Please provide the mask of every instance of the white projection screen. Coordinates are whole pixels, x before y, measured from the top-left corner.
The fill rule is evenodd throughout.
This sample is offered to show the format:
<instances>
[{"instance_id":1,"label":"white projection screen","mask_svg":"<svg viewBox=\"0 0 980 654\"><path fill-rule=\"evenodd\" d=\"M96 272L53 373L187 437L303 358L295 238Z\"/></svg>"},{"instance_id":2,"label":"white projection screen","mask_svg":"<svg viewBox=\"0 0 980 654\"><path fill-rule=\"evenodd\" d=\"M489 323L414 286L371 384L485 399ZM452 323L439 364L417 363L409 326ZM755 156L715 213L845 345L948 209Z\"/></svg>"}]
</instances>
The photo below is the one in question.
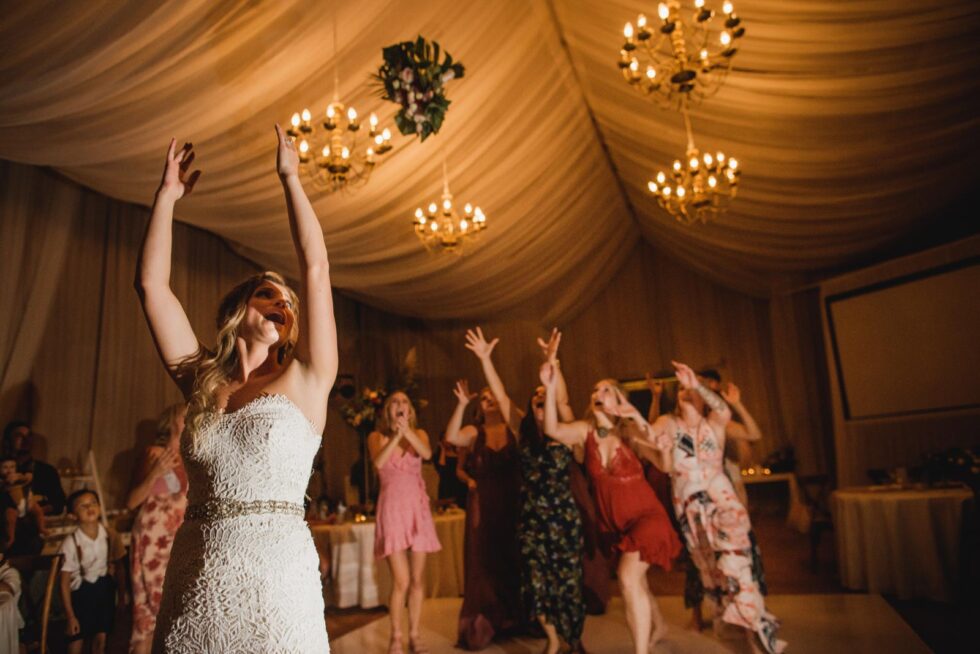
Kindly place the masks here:
<instances>
[{"instance_id":1,"label":"white projection screen","mask_svg":"<svg viewBox=\"0 0 980 654\"><path fill-rule=\"evenodd\" d=\"M980 406L980 259L974 258L951 265L884 282L826 298L827 315L847 419L861 419L903 415Z\"/></svg>"}]
</instances>

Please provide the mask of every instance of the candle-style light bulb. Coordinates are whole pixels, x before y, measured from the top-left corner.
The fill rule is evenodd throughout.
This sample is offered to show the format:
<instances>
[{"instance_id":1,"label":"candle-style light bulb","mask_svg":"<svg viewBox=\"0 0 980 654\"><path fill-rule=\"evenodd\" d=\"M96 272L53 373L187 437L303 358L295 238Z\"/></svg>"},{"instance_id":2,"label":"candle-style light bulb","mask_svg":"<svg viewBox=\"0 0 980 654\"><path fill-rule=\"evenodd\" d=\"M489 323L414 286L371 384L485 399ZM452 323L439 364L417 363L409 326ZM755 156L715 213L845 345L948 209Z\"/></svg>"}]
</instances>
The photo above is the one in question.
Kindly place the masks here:
<instances>
[{"instance_id":1,"label":"candle-style light bulb","mask_svg":"<svg viewBox=\"0 0 980 654\"><path fill-rule=\"evenodd\" d=\"M731 42L731 36L729 32L725 31L720 34L720 41L723 46L728 46Z\"/></svg>"},{"instance_id":2,"label":"candle-style light bulb","mask_svg":"<svg viewBox=\"0 0 980 654\"><path fill-rule=\"evenodd\" d=\"M421 208L417 208L415 212L415 217L420 221L424 221L425 219L424 214Z\"/></svg>"},{"instance_id":3,"label":"candle-style light bulb","mask_svg":"<svg viewBox=\"0 0 980 654\"><path fill-rule=\"evenodd\" d=\"M648 190L652 193L656 194L658 190L658 185L653 181L648 181Z\"/></svg>"},{"instance_id":4,"label":"candle-style light bulb","mask_svg":"<svg viewBox=\"0 0 980 654\"><path fill-rule=\"evenodd\" d=\"M665 184L666 178L665 172L659 171L656 177L657 182L661 185Z\"/></svg>"},{"instance_id":5,"label":"candle-style light bulb","mask_svg":"<svg viewBox=\"0 0 980 654\"><path fill-rule=\"evenodd\" d=\"M300 122L300 116L298 112L297 112L292 115L291 120L291 125L295 128L299 126Z\"/></svg>"},{"instance_id":6,"label":"candle-style light bulb","mask_svg":"<svg viewBox=\"0 0 980 654\"><path fill-rule=\"evenodd\" d=\"M451 211L452 205L451 201L449 199L445 199L442 204L443 210L443 211L447 213Z\"/></svg>"},{"instance_id":7,"label":"candle-style light bulb","mask_svg":"<svg viewBox=\"0 0 980 654\"><path fill-rule=\"evenodd\" d=\"M345 147L343 147L341 151L341 155L343 159L348 159L350 155L350 153L349 148Z\"/></svg>"},{"instance_id":8,"label":"candle-style light bulb","mask_svg":"<svg viewBox=\"0 0 980 654\"><path fill-rule=\"evenodd\" d=\"M473 210L473 208L471 204L470 203L466 203L464 207L464 211L466 215L471 215Z\"/></svg>"},{"instance_id":9,"label":"candle-style light bulb","mask_svg":"<svg viewBox=\"0 0 980 654\"><path fill-rule=\"evenodd\" d=\"M304 123L308 123L311 119L311 114L308 108L307 108L302 111L302 120Z\"/></svg>"},{"instance_id":10,"label":"candle-style light bulb","mask_svg":"<svg viewBox=\"0 0 980 654\"><path fill-rule=\"evenodd\" d=\"M385 128L382 133L383 140L386 141L390 140L391 136L391 131L387 128Z\"/></svg>"},{"instance_id":11,"label":"candle-style light bulb","mask_svg":"<svg viewBox=\"0 0 980 654\"><path fill-rule=\"evenodd\" d=\"M321 152L321 153L323 157L329 157L331 152L330 151L330 146L328 145L329 146L324 146Z\"/></svg>"},{"instance_id":12,"label":"candle-style light bulb","mask_svg":"<svg viewBox=\"0 0 980 654\"><path fill-rule=\"evenodd\" d=\"M686 189L682 186L678 186L676 192L677 198L681 198L685 197L686 193Z\"/></svg>"},{"instance_id":13,"label":"candle-style light bulb","mask_svg":"<svg viewBox=\"0 0 980 654\"><path fill-rule=\"evenodd\" d=\"M633 38L634 32L634 28L632 23L628 22L625 26L623 31L625 38L630 42Z\"/></svg>"},{"instance_id":14,"label":"candle-style light bulb","mask_svg":"<svg viewBox=\"0 0 980 654\"><path fill-rule=\"evenodd\" d=\"M356 121L357 117L357 113L354 107L349 107L347 112L347 116L349 121L352 122Z\"/></svg>"},{"instance_id":15,"label":"candle-style light bulb","mask_svg":"<svg viewBox=\"0 0 980 654\"><path fill-rule=\"evenodd\" d=\"M732 2L726 1L723 5L723 13L727 15L731 15L734 10Z\"/></svg>"},{"instance_id":16,"label":"candle-style light bulb","mask_svg":"<svg viewBox=\"0 0 980 654\"><path fill-rule=\"evenodd\" d=\"M438 209L437 205L433 202L432 204L431 202L428 208L428 211L430 215L434 215L437 211Z\"/></svg>"},{"instance_id":17,"label":"candle-style light bulb","mask_svg":"<svg viewBox=\"0 0 980 654\"><path fill-rule=\"evenodd\" d=\"M299 146L299 150L300 154L306 154L309 150L309 144L305 139L300 142Z\"/></svg>"},{"instance_id":18,"label":"candle-style light bulb","mask_svg":"<svg viewBox=\"0 0 980 654\"><path fill-rule=\"evenodd\" d=\"M371 127L372 130L376 128L378 123L378 119L376 115L372 112L369 117L369 123Z\"/></svg>"},{"instance_id":19,"label":"candle-style light bulb","mask_svg":"<svg viewBox=\"0 0 980 654\"><path fill-rule=\"evenodd\" d=\"M668 6L664 3L660 3L658 6L658 15L663 21L667 21L669 14L669 10Z\"/></svg>"},{"instance_id":20,"label":"candle-style light bulb","mask_svg":"<svg viewBox=\"0 0 980 654\"><path fill-rule=\"evenodd\" d=\"M465 231L468 229L469 225L468 221L464 219L460 221L460 227L461 231Z\"/></svg>"},{"instance_id":21,"label":"candle-style light bulb","mask_svg":"<svg viewBox=\"0 0 980 654\"><path fill-rule=\"evenodd\" d=\"M646 75L649 80L651 80L655 79L656 75L656 71L654 67L652 65L648 65L647 69L646 70Z\"/></svg>"},{"instance_id":22,"label":"candle-style light bulb","mask_svg":"<svg viewBox=\"0 0 980 654\"><path fill-rule=\"evenodd\" d=\"M637 19L637 28L642 31L646 26L647 22L647 18L644 14L640 14Z\"/></svg>"},{"instance_id":23,"label":"candle-style light bulb","mask_svg":"<svg viewBox=\"0 0 980 654\"><path fill-rule=\"evenodd\" d=\"M694 6L699 9L702 9L704 6L704 0L694 0Z\"/></svg>"}]
</instances>

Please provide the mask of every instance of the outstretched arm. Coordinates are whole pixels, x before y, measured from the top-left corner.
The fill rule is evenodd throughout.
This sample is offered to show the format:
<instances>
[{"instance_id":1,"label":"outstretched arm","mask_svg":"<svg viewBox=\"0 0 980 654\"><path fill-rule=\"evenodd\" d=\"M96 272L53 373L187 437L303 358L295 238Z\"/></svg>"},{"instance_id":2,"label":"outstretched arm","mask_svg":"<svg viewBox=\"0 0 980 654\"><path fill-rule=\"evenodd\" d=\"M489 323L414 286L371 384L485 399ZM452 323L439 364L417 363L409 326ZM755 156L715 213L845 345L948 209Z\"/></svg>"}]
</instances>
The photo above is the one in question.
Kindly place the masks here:
<instances>
[{"instance_id":1,"label":"outstretched arm","mask_svg":"<svg viewBox=\"0 0 980 654\"><path fill-rule=\"evenodd\" d=\"M177 201L191 192L201 172L187 173L195 157L192 144L188 143L176 151L176 139L172 139L168 150L161 184L156 193L149 222L139 253L134 284L155 344L165 368L186 396L190 393L193 380L178 378L180 364L199 353L200 344L182 306L170 286L172 247L172 228L174 208Z\"/></svg>"},{"instance_id":2,"label":"outstretched arm","mask_svg":"<svg viewBox=\"0 0 980 654\"><path fill-rule=\"evenodd\" d=\"M569 423L563 423L558 421L557 398L557 377L554 367L551 363L545 362L541 367L540 378L546 389L546 394L544 424L544 431L546 435L563 444L572 447L584 443L587 433L588 425L582 421L576 421Z\"/></svg>"},{"instance_id":3,"label":"outstretched arm","mask_svg":"<svg viewBox=\"0 0 980 654\"><path fill-rule=\"evenodd\" d=\"M719 435L720 437L724 437L726 425L731 420L731 410L722 398L699 382L696 375L690 367L685 364L674 361L673 364L677 373L678 380L682 387L694 390L703 398L710 410L708 421Z\"/></svg>"},{"instance_id":4,"label":"outstretched arm","mask_svg":"<svg viewBox=\"0 0 980 654\"><path fill-rule=\"evenodd\" d=\"M555 327L552 331L547 342L539 337L537 342L542 351L545 361L551 363L557 377L556 398L559 421L567 423L574 421L574 413L570 407L567 386L557 356L558 349L561 339L561 332Z\"/></svg>"},{"instance_id":5,"label":"outstretched arm","mask_svg":"<svg viewBox=\"0 0 980 654\"><path fill-rule=\"evenodd\" d=\"M299 261L301 287L300 330L295 356L305 370L305 382L316 389L312 393L321 400L335 380L338 364L337 338L329 272L329 264L322 229L299 179L299 159L295 144L288 138L277 123L276 130L278 140L277 169L284 190L291 234Z\"/></svg>"},{"instance_id":6,"label":"outstretched arm","mask_svg":"<svg viewBox=\"0 0 980 654\"><path fill-rule=\"evenodd\" d=\"M734 421L729 422L726 428L726 436L739 440L750 441L759 441L763 436L757 423L746 407L741 402L740 388L730 382L721 393L722 397L739 416L744 424L740 424Z\"/></svg>"},{"instance_id":7,"label":"outstretched arm","mask_svg":"<svg viewBox=\"0 0 980 654\"><path fill-rule=\"evenodd\" d=\"M455 409L447 425L446 432L446 440L455 445L466 448L470 447L476 439L477 431L472 425L462 426L463 417L466 407L476 395L469 392L468 383L464 380L459 380L456 385L454 391L458 401Z\"/></svg>"},{"instance_id":8,"label":"outstretched arm","mask_svg":"<svg viewBox=\"0 0 980 654\"><path fill-rule=\"evenodd\" d=\"M661 380L652 378L649 372L646 375L646 384L651 393L651 403L649 409L647 418L648 422L653 423L657 420L660 415L660 405L665 383Z\"/></svg>"},{"instance_id":9,"label":"outstretched arm","mask_svg":"<svg viewBox=\"0 0 980 654\"><path fill-rule=\"evenodd\" d=\"M479 358L486 380L506 422L515 435L519 435L520 423L523 416L520 411L515 408L493 363L491 355L494 348L499 343L499 338L495 338L488 343L484 336L482 330L479 326L474 330L467 330L465 347L473 352Z\"/></svg>"}]
</instances>

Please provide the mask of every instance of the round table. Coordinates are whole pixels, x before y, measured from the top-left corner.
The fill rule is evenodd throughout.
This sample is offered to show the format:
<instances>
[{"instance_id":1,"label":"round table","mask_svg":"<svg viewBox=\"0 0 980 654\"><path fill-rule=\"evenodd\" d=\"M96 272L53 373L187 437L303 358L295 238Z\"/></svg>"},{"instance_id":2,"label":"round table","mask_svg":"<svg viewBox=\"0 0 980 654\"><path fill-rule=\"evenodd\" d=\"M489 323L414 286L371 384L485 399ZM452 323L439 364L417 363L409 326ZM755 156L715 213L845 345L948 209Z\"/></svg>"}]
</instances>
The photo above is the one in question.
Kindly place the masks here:
<instances>
[{"instance_id":1,"label":"round table","mask_svg":"<svg viewBox=\"0 0 980 654\"><path fill-rule=\"evenodd\" d=\"M835 491L831 497L839 570L842 583L847 588L877 593L896 594L900 599L923 598L941 601L951 601L955 598L961 566L961 543L964 517L973 501L973 494L968 488L926 489L905 489L885 486L852 488Z\"/></svg>"},{"instance_id":2,"label":"round table","mask_svg":"<svg viewBox=\"0 0 980 654\"><path fill-rule=\"evenodd\" d=\"M374 558L374 541L375 525L373 520L361 523L325 524L311 524L310 528L317 548L327 556L330 562L330 573L325 594L326 605L340 608L358 607L373 608L387 603L391 588L391 577L387 562ZM427 555L425 571L425 594L427 598L440 597L460 597L463 590L463 552L465 529L465 512L457 509L434 516L436 531L443 550Z\"/></svg>"}]
</instances>

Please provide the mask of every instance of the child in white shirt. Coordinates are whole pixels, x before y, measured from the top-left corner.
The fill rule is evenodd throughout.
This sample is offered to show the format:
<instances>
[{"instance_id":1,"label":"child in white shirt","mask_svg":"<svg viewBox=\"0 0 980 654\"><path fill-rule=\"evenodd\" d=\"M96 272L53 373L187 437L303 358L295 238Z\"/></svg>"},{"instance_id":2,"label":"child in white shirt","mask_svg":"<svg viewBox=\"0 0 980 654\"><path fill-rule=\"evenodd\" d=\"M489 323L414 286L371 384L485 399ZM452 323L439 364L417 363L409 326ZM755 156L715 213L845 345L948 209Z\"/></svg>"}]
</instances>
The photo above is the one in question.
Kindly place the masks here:
<instances>
[{"instance_id":1,"label":"child in white shirt","mask_svg":"<svg viewBox=\"0 0 980 654\"><path fill-rule=\"evenodd\" d=\"M66 501L68 510L78 521L78 529L66 538L61 548L64 559L61 572L61 594L67 617L68 654L81 654L84 640L90 641L92 654L104 654L106 638L113 628L117 584L122 589L122 566L113 565L125 555L118 536L114 531L103 526L100 521L101 509L97 493L87 489L73 493Z\"/></svg>"}]
</instances>

